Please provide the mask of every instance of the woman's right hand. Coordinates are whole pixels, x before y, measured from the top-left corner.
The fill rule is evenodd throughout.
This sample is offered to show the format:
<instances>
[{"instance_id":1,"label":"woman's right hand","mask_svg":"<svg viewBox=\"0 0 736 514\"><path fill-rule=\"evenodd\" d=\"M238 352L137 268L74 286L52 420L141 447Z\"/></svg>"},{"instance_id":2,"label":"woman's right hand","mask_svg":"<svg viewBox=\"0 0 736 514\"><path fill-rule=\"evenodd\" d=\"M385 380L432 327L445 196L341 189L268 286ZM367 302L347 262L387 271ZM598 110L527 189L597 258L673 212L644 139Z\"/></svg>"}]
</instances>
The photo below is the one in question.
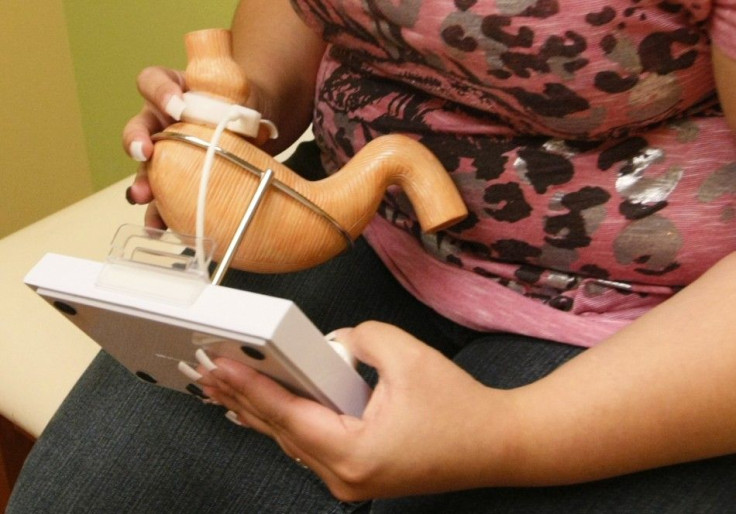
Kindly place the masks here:
<instances>
[{"instance_id":1,"label":"woman's right hand","mask_svg":"<svg viewBox=\"0 0 736 514\"><path fill-rule=\"evenodd\" d=\"M186 89L184 72L161 67L147 67L137 77L138 90L144 100L144 106L138 114L129 120L123 131L123 146L129 156L140 163L134 182L126 191L126 198L130 204L148 204L145 219L145 226L166 229L165 223L158 213L147 176L148 162L153 152L152 134L160 131L181 118L184 105L182 95Z\"/></svg>"},{"instance_id":2,"label":"woman's right hand","mask_svg":"<svg viewBox=\"0 0 736 514\"><path fill-rule=\"evenodd\" d=\"M259 135L254 142L268 153L276 154L284 150L302 134L311 121L317 72L326 46L320 35L304 24L287 0L252 0L240 3L232 23L232 46L234 59L248 73L251 89L246 105L260 112L265 118L275 123L279 130L279 139L267 142ZM183 109L183 94L187 89L184 72L161 67L148 67L139 74L137 82L139 91L145 101L143 109L127 123L123 132L123 144L126 152L135 159L142 162L135 179L125 195L132 204L149 204L145 224L150 227L165 228L165 224L158 214L147 176L147 161L153 154L151 135L162 130L178 119Z\"/></svg>"}]
</instances>

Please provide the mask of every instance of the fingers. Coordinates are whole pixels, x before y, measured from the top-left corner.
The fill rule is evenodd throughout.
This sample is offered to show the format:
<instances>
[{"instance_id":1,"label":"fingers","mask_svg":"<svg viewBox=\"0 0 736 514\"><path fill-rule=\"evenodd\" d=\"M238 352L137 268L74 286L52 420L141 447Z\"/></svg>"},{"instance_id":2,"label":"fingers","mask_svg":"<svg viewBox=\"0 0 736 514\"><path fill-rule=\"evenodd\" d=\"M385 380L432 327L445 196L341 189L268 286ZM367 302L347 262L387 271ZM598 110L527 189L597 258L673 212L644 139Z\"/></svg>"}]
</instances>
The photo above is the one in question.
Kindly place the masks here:
<instances>
[{"instance_id":1,"label":"fingers","mask_svg":"<svg viewBox=\"0 0 736 514\"><path fill-rule=\"evenodd\" d=\"M153 149L153 144L151 140L151 135L162 130L168 124L154 112L150 106L146 105L139 114L130 119L125 126L123 130L123 145L124 149L129 156L135 160L141 162L147 161L151 157Z\"/></svg>"},{"instance_id":2,"label":"fingers","mask_svg":"<svg viewBox=\"0 0 736 514\"><path fill-rule=\"evenodd\" d=\"M272 427L283 428L287 430L298 430L304 421L302 416L309 417L315 410L322 414L332 411L314 402L295 395L265 375L244 364L228 359L217 359L217 368L211 371L211 375L217 382L218 387L232 397L243 403L253 415L268 422Z\"/></svg>"},{"instance_id":3,"label":"fingers","mask_svg":"<svg viewBox=\"0 0 736 514\"><path fill-rule=\"evenodd\" d=\"M330 334L333 338L343 344L356 359L376 369L383 380L387 379L395 375L393 371L403 368L408 364L421 359L421 355L432 349L408 333L393 325L369 320L353 328L340 329ZM402 372L399 376L403 376Z\"/></svg>"},{"instance_id":4,"label":"fingers","mask_svg":"<svg viewBox=\"0 0 736 514\"><path fill-rule=\"evenodd\" d=\"M126 190L126 197L129 203L134 204L145 204L151 202L153 199L153 194L148 179L148 168L147 163L141 163L138 168L137 172L132 185Z\"/></svg>"},{"instance_id":5,"label":"fingers","mask_svg":"<svg viewBox=\"0 0 736 514\"><path fill-rule=\"evenodd\" d=\"M155 229L166 230L167 226L165 222L158 212L155 201L148 204L144 217L144 222L145 226L151 228Z\"/></svg>"},{"instance_id":6,"label":"fingers","mask_svg":"<svg viewBox=\"0 0 736 514\"><path fill-rule=\"evenodd\" d=\"M138 77L137 82L138 90L142 97L153 107L155 112L162 113L166 113L171 119L179 120L184 106L180 103L185 87L184 74L180 71L161 67L148 67L141 71Z\"/></svg>"},{"instance_id":7,"label":"fingers","mask_svg":"<svg viewBox=\"0 0 736 514\"><path fill-rule=\"evenodd\" d=\"M133 205L140 204L148 204L144 216L144 225L150 228L162 230L166 230L167 226L159 212L147 177L147 163L142 163L139 168L133 183L126 191L125 195L128 202Z\"/></svg>"},{"instance_id":8,"label":"fingers","mask_svg":"<svg viewBox=\"0 0 736 514\"><path fill-rule=\"evenodd\" d=\"M126 152L134 159L141 162L150 159L153 149L150 135L161 130L173 122L180 119L184 106L182 97L184 89L184 76L182 72L161 67L150 67L143 70L138 76L137 83L138 90L145 101L145 105L139 114L132 118L126 125L123 131L123 145Z\"/></svg>"},{"instance_id":9,"label":"fingers","mask_svg":"<svg viewBox=\"0 0 736 514\"><path fill-rule=\"evenodd\" d=\"M185 86L184 74L182 72L161 67L150 67L143 70L137 78L137 88L144 100L144 106L139 113L128 121L123 130L123 146L126 153L134 160L145 163L152 157L153 149L152 134L161 131L174 121L180 119L184 104L182 97ZM153 202L153 195L147 177L147 166L143 163L139 168L133 183L126 191L126 198L130 204L149 204L145 216L145 226L165 230L166 225Z\"/></svg>"},{"instance_id":10,"label":"fingers","mask_svg":"<svg viewBox=\"0 0 736 514\"><path fill-rule=\"evenodd\" d=\"M305 454L313 453L310 449L315 449L325 457L342 451L340 441L345 441L345 431L353 430L362 423L358 419L338 414L332 410L312 400L295 395L267 376L244 364L225 358L215 359L216 368L210 370L200 369L205 378L200 382L205 388L206 394L231 409L237 411L240 420L249 426L285 444L288 439L293 446L299 446Z\"/></svg>"},{"instance_id":11,"label":"fingers","mask_svg":"<svg viewBox=\"0 0 736 514\"><path fill-rule=\"evenodd\" d=\"M199 375L198 384L203 387L205 394L234 412L239 423L253 428L272 437L276 436L270 423L263 419L263 415L258 413L258 410L251 405L250 398L240 390L243 382L248 380L248 376L252 375L257 380L257 373L249 367L239 363L234 363L237 371L233 372L224 359L217 359L217 365L202 348L194 354L200 365L195 372ZM219 366L225 366L225 372L221 371ZM228 418L233 421L233 414ZM277 394L282 393L277 389ZM232 375L235 379L231 380Z\"/></svg>"}]
</instances>

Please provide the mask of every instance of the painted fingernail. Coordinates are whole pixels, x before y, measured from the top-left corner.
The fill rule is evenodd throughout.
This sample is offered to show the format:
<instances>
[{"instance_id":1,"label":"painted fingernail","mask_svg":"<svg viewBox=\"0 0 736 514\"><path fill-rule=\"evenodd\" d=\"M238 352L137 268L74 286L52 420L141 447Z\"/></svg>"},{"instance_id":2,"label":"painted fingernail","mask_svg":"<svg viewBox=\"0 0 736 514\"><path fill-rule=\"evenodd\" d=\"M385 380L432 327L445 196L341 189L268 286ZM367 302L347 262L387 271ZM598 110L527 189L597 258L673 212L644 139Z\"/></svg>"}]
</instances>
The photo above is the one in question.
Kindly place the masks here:
<instances>
[{"instance_id":1,"label":"painted fingernail","mask_svg":"<svg viewBox=\"0 0 736 514\"><path fill-rule=\"evenodd\" d=\"M217 369L217 367L214 363L209 357L204 350L200 348L195 353L195 357L199 363L203 365L208 371L212 371Z\"/></svg>"},{"instance_id":2,"label":"painted fingernail","mask_svg":"<svg viewBox=\"0 0 736 514\"><path fill-rule=\"evenodd\" d=\"M227 411L224 417L233 423L239 426L243 426L243 424L238 418L238 414L233 411Z\"/></svg>"},{"instance_id":3,"label":"painted fingernail","mask_svg":"<svg viewBox=\"0 0 736 514\"><path fill-rule=\"evenodd\" d=\"M199 381L203 376L190 366L190 365L183 361L180 361L177 366L179 371L184 375L191 380L195 382Z\"/></svg>"},{"instance_id":4,"label":"painted fingernail","mask_svg":"<svg viewBox=\"0 0 736 514\"><path fill-rule=\"evenodd\" d=\"M134 160L139 162L143 162L148 161L143 151L143 142L139 140L135 140L130 144L129 149L129 154Z\"/></svg>"},{"instance_id":5,"label":"painted fingernail","mask_svg":"<svg viewBox=\"0 0 736 514\"><path fill-rule=\"evenodd\" d=\"M136 203L132 196L132 186L131 186L126 189L125 193L125 197L127 202L132 205L135 205Z\"/></svg>"},{"instance_id":6,"label":"painted fingernail","mask_svg":"<svg viewBox=\"0 0 736 514\"><path fill-rule=\"evenodd\" d=\"M186 104L182 98L178 96L172 96L168 101L165 107L165 112L175 120L179 121L186 107Z\"/></svg>"}]
</instances>

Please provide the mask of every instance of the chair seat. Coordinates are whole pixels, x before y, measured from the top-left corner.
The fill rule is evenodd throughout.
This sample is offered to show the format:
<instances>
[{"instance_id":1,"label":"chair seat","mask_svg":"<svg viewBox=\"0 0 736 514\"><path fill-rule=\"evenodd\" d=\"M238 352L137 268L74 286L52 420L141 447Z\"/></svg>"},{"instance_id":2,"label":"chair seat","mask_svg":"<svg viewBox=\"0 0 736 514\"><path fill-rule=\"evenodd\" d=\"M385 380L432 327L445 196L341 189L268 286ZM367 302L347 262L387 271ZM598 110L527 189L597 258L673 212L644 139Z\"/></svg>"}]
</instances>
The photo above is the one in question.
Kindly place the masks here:
<instances>
[{"instance_id":1,"label":"chair seat","mask_svg":"<svg viewBox=\"0 0 736 514\"><path fill-rule=\"evenodd\" d=\"M123 194L133 179L127 178L83 200L0 240L0 253L3 263L0 267L0 280L4 294L0 296L0 406L0 414L32 436L37 438L62 401L99 349L98 345L52 309L23 283L23 278L30 268L48 251L97 260L105 260L112 237L119 226L125 223L143 223L144 207L128 205Z\"/></svg>"}]
</instances>

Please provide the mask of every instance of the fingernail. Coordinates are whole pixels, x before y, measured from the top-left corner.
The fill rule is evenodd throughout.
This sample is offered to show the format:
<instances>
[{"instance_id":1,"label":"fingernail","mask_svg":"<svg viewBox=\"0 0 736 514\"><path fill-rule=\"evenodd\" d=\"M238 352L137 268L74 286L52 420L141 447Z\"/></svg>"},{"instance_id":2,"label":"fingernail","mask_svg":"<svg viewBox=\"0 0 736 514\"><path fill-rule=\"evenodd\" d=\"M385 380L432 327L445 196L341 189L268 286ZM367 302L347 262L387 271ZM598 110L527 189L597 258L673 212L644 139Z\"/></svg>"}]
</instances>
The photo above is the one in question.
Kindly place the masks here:
<instances>
[{"instance_id":1,"label":"fingernail","mask_svg":"<svg viewBox=\"0 0 736 514\"><path fill-rule=\"evenodd\" d=\"M334 330L329 333L325 335L325 339L329 341L334 341L339 340L340 335L348 334L352 329L351 327L343 327Z\"/></svg>"},{"instance_id":2,"label":"fingernail","mask_svg":"<svg viewBox=\"0 0 736 514\"><path fill-rule=\"evenodd\" d=\"M328 343L339 356L347 363L353 368L357 367L358 363L356 358L352 354L344 345L337 340L327 340Z\"/></svg>"},{"instance_id":3,"label":"fingernail","mask_svg":"<svg viewBox=\"0 0 736 514\"><path fill-rule=\"evenodd\" d=\"M193 381L196 382L202 379L202 375L195 370L190 365L183 361L180 361L177 366L179 371L188 378Z\"/></svg>"},{"instance_id":4,"label":"fingernail","mask_svg":"<svg viewBox=\"0 0 736 514\"><path fill-rule=\"evenodd\" d=\"M134 160L139 162L143 162L148 161L143 151L143 141L137 140L131 143L129 147L129 154Z\"/></svg>"},{"instance_id":5,"label":"fingernail","mask_svg":"<svg viewBox=\"0 0 736 514\"><path fill-rule=\"evenodd\" d=\"M260 125L267 130L269 139L277 139L279 134L277 126L269 120L261 120Z\"/></svg>"},{"instance_id":6,"label":"fingernail","mask_svg":"<svg viewBox=\"0 0 736 514\"><path fill-rule=\"evenodd\" d=\"M195 357L199 363L203 365L208 371L212 371L217 369L217 367L214 363L209 357L204 350L200 348L195 353Z\"/></svg>"},{"instance_id":7,"label":"fingernail","mask_svg":"<svg viewBox=\"0 0 736 514\"><path fill-rule=\"evenodd\" d=\"M132 196L132 186L131 186L126 189L125 193L125 197L127 202L132 205L135 205L136 203Z\"/></svg>"},{"instance_id":8,"label":"fingernail","mask_svg":"<svg viewBox=\"0 0 736 514\"><path fill-rule=\"evenodd\" d=\"M243 426L243 424L238 418L238 414L233 411L228 410L225 415L226 419L239 426Z\"/></svg>"},{"instance_id":9,"label":"fingernail","mask_svg":"<svg viewBox=\"0 0 736 514\"><path fill-rule=\"evenodd\" d=\"M178 96L172 96L168 101L165 107L165 112L170 116L176 120L179 121L186 107L186 104L182 98Z\"/></svg>"}]
</instances>

